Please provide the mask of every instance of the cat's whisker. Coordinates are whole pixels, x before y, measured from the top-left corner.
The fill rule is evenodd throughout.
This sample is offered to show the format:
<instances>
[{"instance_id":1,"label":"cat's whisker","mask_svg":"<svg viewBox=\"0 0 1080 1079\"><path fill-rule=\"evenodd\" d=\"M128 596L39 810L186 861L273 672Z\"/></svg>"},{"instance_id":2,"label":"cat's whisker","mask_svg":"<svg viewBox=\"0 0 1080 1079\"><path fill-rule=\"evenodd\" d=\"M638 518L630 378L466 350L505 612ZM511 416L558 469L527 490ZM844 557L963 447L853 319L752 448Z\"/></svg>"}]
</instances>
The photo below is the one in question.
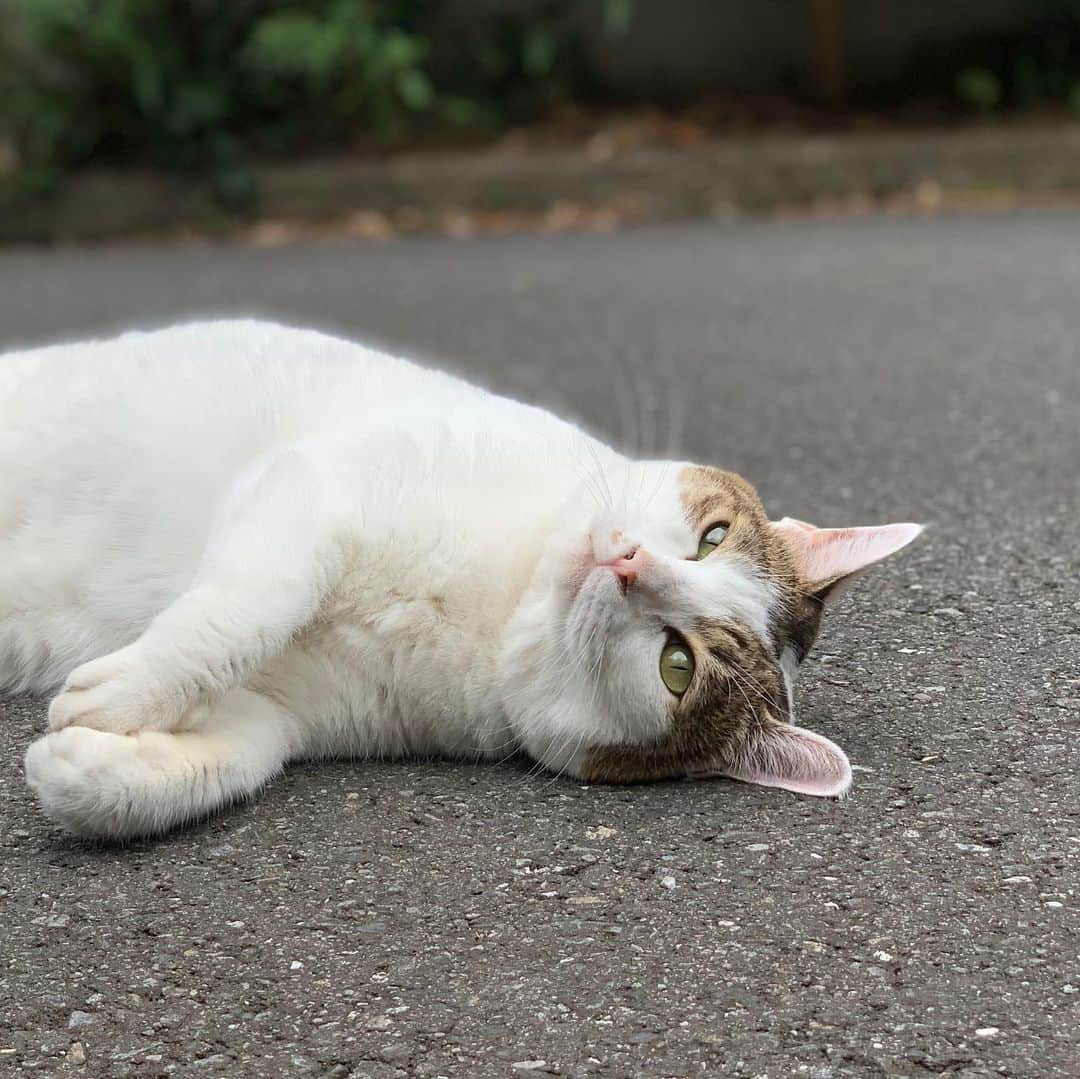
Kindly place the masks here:
<instances>
[{"instance_id":1,"label":"cat's whisker","mask_svg":"<svg viewBox=\"0 0 1080 1079\"><path fill-rule=\"evenodd\" d=\"M606 504L609 509L613 507L613 499L605 468L601 462L597 448L593 442L589 441L587 448L590 455L595 466L598 483L601 485L606 496Z\"/></svg>"},{"instance_id":2,"label":"cat's whisker","mask_svg":"<svg viewBox=\"0 0 1080 1079\"><path fill-rule=\"evenodd\" d=\"M606 638L601 641L601 645L594 671L590 672L593 683L592 690L590 696L590 713L595 710L598 702L601 684L601 677L603 665L606 655L607 640Z\"/></svg>"},{"instance_id":3,"label":"cat's whisker","mask_svg":"<svg viewBox=\"0 0 1080 1079\"><path fill-rule=\"evenodd\" d=\"M619 429L616 433L616 440L619 447L634 457L640 457L640 430L636 413L636 407L633 397L633 390L629 380L622 377L623 372L616 371L609 384L613 387L619 414Z\"/></svg>"},{"instance_id":4,"label":"cat's whisker","mask_svg":"<svg viewBox=\"0 0 1080 1079\"><path fill-rule=\"evenodd\" d=\"M582 483L598 507L602 509L607 507L608 501L602 488L586 463L580 460L575 460L575 466L579 473Z\"/></svg>"},{"instance_id":5,"label":"cat's whisker","mask_svg":"<svg viewBox=\"0 0 1080 1079\"><path fill-rule=\"evenodd\" d=\"M520 743L518 735L514 733L510 724L506 724L506 730L508 736L500 742L490 745L485 745L479 752L484 755L497 753L510 747L509 751L505 757L496 759L495 763L502 763L507 760L520 750Z\"/></svg>"},{"instance_id":6,"label":"cat's whisker","mask_svg":"<svg viewBox=\"0 0 1080 1079\"><path fill-rule=\"evenodd\" d=\"M665 380L668 423L668 433L666 443L662 450L663 456L671 461L682 457L684 437L687 398L686 385L681 378L669 378Z\"/></svg>"},{"instance_id":7,"label":"cat's whisker","mask_svg":"<svg viewBox=\"0 0 1080 1079\"><path fill-rule=\"evenodd\" d=\"M770 709L774 709L776 703L773 697L767 693L759 681L746 671L735 668L730 668L728 673L733 674L754 693L758 696L763 703Z\"/></svg>"},{"instance_id":8,"label":"cat's whisker","mask_svg":"<svg viewBox=\"0 0 1080 1079\"><path fill-rule=\"evenodd\" d=\"M724 675L729 677L752 689L763 701L768 702L768 697L761 686L751 674L738 666L736 661L729 659L724 668Z\"/></svg>"},{"instance_id":9,"label":"cat's whisker","mask_svg":"<svg viewBox=\"0 0 1080 1079\"><path fill-rule=\"evenodd\" d=\"M556 730L551 736L543 752L538 754L533 764L529 769L522 781L523 787L547 768L546 760L550 758L552 750L558 739L570 737L561 730Z\"/></svg>"},{"instance_id":10,"label":"cat's whisker","mask_svg":"<svg viewBox=\"0 0 1080 1079\"><path fill-rule=\"evenodd\" d=\"M641 509L643 513L650 508L657 497L668 481L672 467L670 463L665 462L659 470L651 495L643 503Z\"/></svg>"},{"instance_id":11,"label":"cat's whisker","mask_svg":"<svg viewBox=\"0 0 1080 1079\"><path fill-rule=\"evenodd\" d=\"M573 750L570 754L565 756L564 762L556 769L548 783L543 786L536 793L543 793L568 774L568 767L577 755L583 745L587 732L583 729L579 735ZM569 739L560 750L559 757L563 756L565 750L569 743Z\"/></svg>"},{"instance_id":12,"label":"cat's whisker","mask_svg":"<svg viewBox=\"0 0 1080 1079\"><path fill-rule=\"evenodd\" d=\"M630 347L619 354L622 370L619 375L621 383L628 389L630 402L634 419L634 439L631 446L634 457L641 458L652 458L655 442L655 432L647 395L644 391L647 387L642 365L646 363L644 353L637 347Z\"/></svg>"},{"instance_id":13,"label":"cat's whisker","mask_svg":"<svg viewBox=\"0 0 1080 1079\"><path fill-rule=\"evenodd\" d=\"M751 713L755 712L753 706L741 682L736 678L730 678L730 684L736 687L746 703L748 711Z\"/></svg>"}]
</instances>

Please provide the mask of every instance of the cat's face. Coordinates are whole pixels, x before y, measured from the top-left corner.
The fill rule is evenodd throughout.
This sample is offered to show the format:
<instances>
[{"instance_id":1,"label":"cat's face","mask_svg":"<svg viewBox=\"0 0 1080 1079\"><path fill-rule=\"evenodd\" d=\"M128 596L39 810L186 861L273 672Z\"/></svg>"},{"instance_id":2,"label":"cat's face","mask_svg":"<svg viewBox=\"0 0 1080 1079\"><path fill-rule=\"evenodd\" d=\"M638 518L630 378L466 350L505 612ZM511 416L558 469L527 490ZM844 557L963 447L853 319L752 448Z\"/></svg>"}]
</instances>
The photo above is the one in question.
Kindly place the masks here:
<instances>
[{"instance_id":1,"label":"cat's face","mask_svg":"<svg viewBox=\"0 0 1080 1079\"><path fill-rule=\"evenodd\" d=\"M790 520L770 522L753 488L737 475L710 468L662 462L627 465L625 473L590 483L549 542L532 586L507 631L500 663L500 683L506 710L526 750L549 768L591 781L632 782L674 777L723 775L815 795L842 795L851 782L850 766L842 750L824 737L793 725L793 691L798 668L817 635L823 608L847 579L911 541L921 529L915 525L829 530Z\"/></svg>"}]
</instances>

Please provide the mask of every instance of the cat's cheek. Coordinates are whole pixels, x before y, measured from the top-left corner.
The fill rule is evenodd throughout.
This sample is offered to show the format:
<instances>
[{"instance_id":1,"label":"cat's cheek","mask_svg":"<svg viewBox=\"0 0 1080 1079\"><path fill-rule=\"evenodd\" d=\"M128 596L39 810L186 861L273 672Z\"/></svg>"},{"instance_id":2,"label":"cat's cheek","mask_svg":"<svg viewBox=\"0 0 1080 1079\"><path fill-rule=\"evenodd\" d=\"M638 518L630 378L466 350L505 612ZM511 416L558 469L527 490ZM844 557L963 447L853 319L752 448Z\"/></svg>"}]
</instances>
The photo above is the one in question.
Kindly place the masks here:
<instances>
[{"instance_id":1,"label":"cat's cheek","mask_svg":"<svg viewBox=\"0 0 1080 1079\"><path fill-rule=\"evenodd\" d=\"M587 579L596 567L591 540L587 534L582 534L567 545L563 555L563 564L556 572L556 584L566 601L571 604L579 595Z\"/></svg>"},{"instance_id":2,"label":"cat's cheek","mask_svg":"<svg viewBox=\"0 0 1080 1079\"><path fill-rule=\"evenodd\" d=\"M595 565L590 537L586 532L575 530L550 537L533 577L533 587L554 596L561 610L565 610L575 601Z\"/></svg>"},{"instance_id":3,"label":"cat's cheek","mask_svg":"<svg viewBox=\"0 0 1080 1079\"><path fill-rule=\"evenodd\" d=\"M691 773L670 741L654 746L610 746L594 747L583 753L578 776L586 782L602 784L639 784L684 779Z\"/></svg>"},{"instance_id":4,"label":"cat's cheek","mask_svg":"<svg viewBox=\"0 0 1080 1079\"><path fill-rule=\"evenodd\" d=\"M572 744L553 754L549 754L547 759L543 762L548 771L556 775L574 779L582 779L586 766L588 751L578 747L578 738Z\"/></svg>"}]
</instances>

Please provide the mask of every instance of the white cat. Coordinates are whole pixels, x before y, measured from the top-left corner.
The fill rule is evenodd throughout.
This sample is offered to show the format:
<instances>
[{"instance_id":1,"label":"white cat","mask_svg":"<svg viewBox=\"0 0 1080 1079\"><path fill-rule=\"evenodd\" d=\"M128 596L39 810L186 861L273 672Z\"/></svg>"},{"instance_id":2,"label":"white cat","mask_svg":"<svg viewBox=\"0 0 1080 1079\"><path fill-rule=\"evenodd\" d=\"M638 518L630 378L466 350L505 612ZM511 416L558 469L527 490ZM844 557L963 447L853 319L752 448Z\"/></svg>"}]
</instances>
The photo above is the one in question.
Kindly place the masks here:
<instances>
[{"instance_id":1,"label":"white cat","mask_svg":"<svg viewBox=\"0 0 1080 1079\"><path fill-rule=\"evenodd\" d=\"M824 531L789 519L770 524L751 486L733 474L677 462L634 462L545 411L492 395L444 374L323 334L252 321L225 321L0 356L0 690L37 693L64 684L50 707L49 731L26 752L26 776L48 814L73 832L110 838L159 832L256 791L292 759L326 756L386 757L420 753L496 759L520 748L550 769L593 781L634 781L681 775L722 775L815 795L841 796L851 784L849 762L836 744L791 724L795 672L816 634L823 604L847 578L912 541L918 525Z\"/></svg>"}]
</instances>

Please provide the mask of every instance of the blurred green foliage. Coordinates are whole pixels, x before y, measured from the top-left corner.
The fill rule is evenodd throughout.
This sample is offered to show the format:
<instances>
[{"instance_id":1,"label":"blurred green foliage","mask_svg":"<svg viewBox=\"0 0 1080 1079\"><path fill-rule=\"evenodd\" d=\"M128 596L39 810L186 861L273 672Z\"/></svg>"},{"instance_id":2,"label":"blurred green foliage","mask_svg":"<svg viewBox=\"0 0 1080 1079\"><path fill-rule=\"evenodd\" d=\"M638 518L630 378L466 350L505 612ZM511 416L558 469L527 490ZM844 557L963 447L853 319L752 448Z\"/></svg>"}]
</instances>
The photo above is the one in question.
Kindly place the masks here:
<instances>
[{"instance_id":1,"label":"blurred green foliage","mask_svg":"<svg viewBox=\"0 0 1080 1079\"><path fill-rule=\"evenodd\" d=\"M139 160L170 169L206 169L213 175L223 201L239 205L252 197L250 174L244 164L249 148L271 151L300 141L319 142L345 138L357 126L387 137L405 126L408 114L431 109L437 97L422 68L428 51L427 41L400 28L391 6L359 0L305 0L299 3L270 3L254 0L9 0L0 64L0 121L11 134L23 166L41 180L89 160Z\"/></svg>"},{"instance_id":2,"label":"blurred green foliage","mask_svg":"<svg viewBox=\"0 0 1080 1079\"><path fill-rule=\"evenodd\" d=\"M251 155L283 153L297 147L348 146L358 135L386 142L441 125L496 125L540 106L566 87L583 6L570 0L543 0L515 15L495 15L475 21L469 45L476 61L450 79L452 85L437 87L430 73L433 48L426 28L438 14L439 0L0 0L0 132L14 143L24 180L39 188L53 185L64 172L88 162L140 162L171 170L198 170L210 175L223 202L238 208L254 199ZM611 30L623 29L630 17L630 0L590 0Z\"/></svg>"},{"instance_id":3,"label":"blurred green foliage","mask_svg":"<svg viewBox=\"0 0 1080 1079\"><path fill-rule=\"evenodd\" d=\"M635 0L523 0L519 3L478 5L475 16L455 21L452 36L438 32L451 0L0 0L0 140L14 146L24 184L39 189L54 186L66 173L88 163L136 163L208 175L224 203L241 208L255 198L252 159L323 147L347 148L361 141L391 142L452 128L494 128L536 115L554 102L589 95L582 59L583 29L600 24L614 35L628 28ZM952 93L966 106L983 113L1056 104L1080 110L1080 0L1031 0L1031 17L1022 28L943 44L944 53L921 65L904 95Z\"/></svg>"},{"instance_id":4,"label":"blurred green foliage","mask_svg":"<svg viewBox=\"0 0 1080 1079\"><path fill-rule=\"evenodd\" d=\"M1080 0L1033 0L1029 22L1021 32L987 36L969 43L964 52L976 61L964 66L955 75L954 88L959 100L973 109L986 113L1002 109L1028 109L1051 105L1065 105L1080 112Z\"/></svg>"}]
</instances>

